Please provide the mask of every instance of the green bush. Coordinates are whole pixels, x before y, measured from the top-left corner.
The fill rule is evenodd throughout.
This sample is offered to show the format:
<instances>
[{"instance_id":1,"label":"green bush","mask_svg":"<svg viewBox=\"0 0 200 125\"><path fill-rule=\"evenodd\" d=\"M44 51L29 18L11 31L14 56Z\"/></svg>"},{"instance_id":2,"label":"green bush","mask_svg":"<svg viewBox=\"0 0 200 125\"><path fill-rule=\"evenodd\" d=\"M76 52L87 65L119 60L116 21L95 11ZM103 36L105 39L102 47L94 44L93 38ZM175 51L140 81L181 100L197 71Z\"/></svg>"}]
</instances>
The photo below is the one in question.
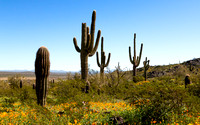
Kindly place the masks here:
<instances>
[{"instance_id":1,"label":"green bush","mask_svg":"<svg viewBox=\"0 0 200 125\"><path fill-rule=\"evenodd\" d=\"M187 103L185 102L188 98L189 95L185 89L177 84L165 82L152 82L148 83L144 83L144 84L139 86L139 85L132 88L132 94L131 103L135 104L137 108L135 112L135 119L137 119L139 125L140 121L143 124L150 124L152 120L159 122L166 121L170 121L172 117L172 112L176 113L180 113L183 112L184 108ZM149 101L148 102L148 103L145 102Z\"/></svg>"},{"instance_id":2,"label":"green bush","mask_svg":"<svg viewBox=\"0 0 200 125\"><path fill-rule=\"evenodd\" d=\"M20 80L21 80L21 76L19 75L15 75L11 77L8 77L8 80L10 87L14 89L15 88L19 88Z\"/></svg>"},{"instance_id":3,"label":"green bush","mask_svg":"<svg viewBox=\"0 0 200 125\"><path fill-rule=\"evenodd\" d=\"M136 84L136 82L144 81L146 79L142 76L133 76L133 80Z\"/></svg>"},{"instance_id":4,"label":"green bush","mask_svg":"<svg viewBox=\"0 0 200 125\"><path fill-rule=\"evenodd\" d=\"M195 83L191 84L187 86L188 88L189 93L194 94L192 95L196 96L200 98L200 83Z\"/></svg>"},{"instance_id":5,"label":"green bush","mask_svg":"<svg viewBox=\"0 0 200 125\"><path fill-rule=\"evenodd\" d=\"M55 96L56 99L57 97L58 103L62 103L68 101L74 101L74 99L75 99L83 93L82 90L83 88L84 90L85 86L84 82L83 82L80 80L69 80L65 81L62 80L58 81L56 84L55 82L55 86L48 91L51 91L50 95L51 94Z\"/></svg>"}]
</instances>

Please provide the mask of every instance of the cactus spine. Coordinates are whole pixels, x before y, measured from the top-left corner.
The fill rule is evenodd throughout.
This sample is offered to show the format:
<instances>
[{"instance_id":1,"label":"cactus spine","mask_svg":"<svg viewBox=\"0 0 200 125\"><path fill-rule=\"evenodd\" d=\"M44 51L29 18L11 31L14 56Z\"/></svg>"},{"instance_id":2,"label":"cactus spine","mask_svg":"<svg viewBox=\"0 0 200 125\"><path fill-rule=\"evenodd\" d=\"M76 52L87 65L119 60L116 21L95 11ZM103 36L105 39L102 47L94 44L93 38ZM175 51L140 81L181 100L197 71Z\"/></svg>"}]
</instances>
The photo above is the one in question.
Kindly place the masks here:
<instances>
[{"instance_id":1,"label":"cactus spine","mask_svg":"<svg viewBox=\"0 0 200 125\"><path fill-rule=\"evenodd\" d=\"M101 83L104 83L104 68L108 66L110 59L111 54L109 52L107 61L106 63L106 58L105 53L103 49L103 43L104 39L105 38L101 37L101 64L99 61L99 56L98 52L96 52L97 64L100 68L100 75Z\"/></svg>"},{"instance_id":2,"label":"cactus spine","mask_svg":"<svg viewBox=\"0 0 200 125\"><path fill-rule=\"evenodd\" d=\"M130 61L133 65L133 76L136 76L136 67L138 67L140 63L141 56L142 54L143 44L141 44L140 52L139 57L138 55L136 59L136 41L135 43L136 39L136 33L134 33L134 55L132 59L131 52L131 48L129 45L129 55ZM134 82L134 77L133 80Z\"/></svg>"},{"instance_id":3,"label":"cactus spine","mask_svg":"<svg viewBox=\"0 0 200 125\"><path fill-rule=\"evenodd\" d=\"M145 82L147 79L147 71L149 68L149 64L150 60L147 61L147 56L144 62L143 61L144 67L144 72Z\"/></svg>"},{"instance_id":4,"label":"cactus spine","mask_svg":"<svg viewBox=\"0 0 200 125\"><path fill-rule=\"evenodd\" d=\"M90 57L94 55L98 47L99 41L101 34L101 30L98 30L95 46L93 46L94 44L95 27L96 14L96 10L95 12L94 10L92 16L91 29L89 34L89 27L86 26L86 23L82 23L82 32L81 45L81 49L78 47L76 38L74 36L73 40L76 51L80 53L81 63L81 77L88 85L89 87L88 76L88 57Z\"/></svg>"},{"instance_id":5,"label":"cactus spine","mask_svg":"<svg viewBox=\"0 0 200 125\"><path fill-rule=\"evenodd\" d=\"M37 104L43 106L46 104L47 89L48 81L48 77L50 73L50 65L49 52L47 48L43 46L39 48L36 55L35 66L36 83L36 90L37 100Z\"/></svg>"}]
</instances>

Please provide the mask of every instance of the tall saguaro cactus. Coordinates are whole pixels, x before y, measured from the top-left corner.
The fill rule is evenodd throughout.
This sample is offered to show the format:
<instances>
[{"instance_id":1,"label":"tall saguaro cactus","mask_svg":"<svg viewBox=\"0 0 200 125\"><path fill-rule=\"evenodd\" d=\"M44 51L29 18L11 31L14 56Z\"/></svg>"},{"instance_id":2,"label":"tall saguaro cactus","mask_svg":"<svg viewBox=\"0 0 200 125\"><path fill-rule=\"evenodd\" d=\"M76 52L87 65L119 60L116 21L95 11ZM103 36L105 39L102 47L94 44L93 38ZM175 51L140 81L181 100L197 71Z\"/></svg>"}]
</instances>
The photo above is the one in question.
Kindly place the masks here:
<instances>
[{"instance_id":1,"label":"tall saguaro cactus","mask_svg":"<svg viewBox=\"0 0 200 125\"><path fill-rule=\"evenodd\" d=\"M144 62L143 61L144 67L144 72L145 82L147 79L147 71L149 68L149 64L150 60L147 61L147 56Z\"/></svg>"},{"instance_id":2,"label":"tall saguaro cactus","mask_svg":"<svg viewBox=\"0 0 200 125\"><path fill-rule=\"evenodd\" d=\"M98 52L96 52L97 64L100 68L100 75L101 83L104 83L104 68L108 66L110 59L111 53L108 54L108 58L106 63L106 58L105 53L103 49L103 43L104 39L105 38L101 37L101 64L99 61L99 56Z\"/></svg>"},{"instance_id":3,"label":"tall saguaro cactus","mask_svg":"<svg viewBox=\"0 0 200 125\"><path fill-rule=\"evenodd\" d=\"M89 27L86 26L86 23L82 23L82 32L81 45L81 49L78 47L76 38L74 36L73 40L76 51L80 53L81 63L81 78L87 82L89 85L88 78L88 57L90 57L94 55L98 47L99 41L101 34L101 30L98 30L95 46L94 45L95 26L96 16L96 11L93 11L92 18L91 26L91 30L89 32Z\"/></svg>"},{"instance_id":4,"label":"tall saguaro cactus","mask_svg":"<svg viewBox=\"0 0 200 125\"><path fill-rule=\"evenodd\" d=\"M136 59L136 33L134 33L134 55L132 58L131 53L131 48L129 45L129 55L130 61L133 65L133 76L136 76L136 67L138 67L140 63L141 56L142 54L143 44L141 44L140 52L139 57L138 55Z\"/></svg>"},{"instance_id":5,"label":"tall saguaro cactus","mask_svg":"<svg viewBox=\"0 0 200 125\"><path fill-rule=\"evenodd\" d=\"M37 104L43 106L46 104L47 89L48 81L48 77L50 73L50 65L49 52L47 48L43 46L39 48L36 55L35 66L36 83L36 90L37 100Z\"/></svg>"}]
</instances>

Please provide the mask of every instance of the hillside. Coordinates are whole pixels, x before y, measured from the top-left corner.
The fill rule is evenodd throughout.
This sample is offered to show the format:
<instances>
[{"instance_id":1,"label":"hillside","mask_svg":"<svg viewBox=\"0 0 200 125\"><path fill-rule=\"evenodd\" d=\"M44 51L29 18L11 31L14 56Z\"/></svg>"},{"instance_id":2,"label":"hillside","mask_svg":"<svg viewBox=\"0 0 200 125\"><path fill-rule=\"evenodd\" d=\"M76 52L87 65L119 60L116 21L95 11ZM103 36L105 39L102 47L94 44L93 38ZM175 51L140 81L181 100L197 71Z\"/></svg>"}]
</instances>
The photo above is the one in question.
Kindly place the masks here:
<instances>
[{"instance_id":1,"label":"hillside","mask_svg":"<svg viewBox=\"0 0 200 125\"><path fill-rule=\"evenodd\" d=\"M200 66L200 58L194 58L196 59L189 60L179 64L174 64L166 65L160 66L162 65L154 66L150 66L149 70L148 71L148 78L151 78L163 76L173 76L171 75L180 76L185 76L187 74L193 75L197 75L199 74ZM144 69L142 68L138 68L138 74L142 75Z\"/></svg>"}]
</instances>

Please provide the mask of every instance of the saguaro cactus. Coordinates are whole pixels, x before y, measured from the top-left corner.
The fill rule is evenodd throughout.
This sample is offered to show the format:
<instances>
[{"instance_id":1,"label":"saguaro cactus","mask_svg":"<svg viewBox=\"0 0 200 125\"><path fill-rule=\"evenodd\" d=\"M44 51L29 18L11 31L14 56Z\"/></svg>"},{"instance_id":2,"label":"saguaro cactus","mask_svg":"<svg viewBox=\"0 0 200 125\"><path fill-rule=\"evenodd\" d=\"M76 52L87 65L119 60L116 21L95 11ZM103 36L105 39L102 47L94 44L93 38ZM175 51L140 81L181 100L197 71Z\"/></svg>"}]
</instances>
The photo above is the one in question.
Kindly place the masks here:
<instances>
[{"instance_id":1,"label":"saguaro cactus","mask_svg":"<svg viewBox=\"0 0 200 125\"><path fill-rule=\"evenodd\" d=\"M82 23L82 32L81 45L81 49L78 47L76 38L74 36L73 40L76 51L80 53L81 63L81 78L87 82L87 83L89 87L88 76L88 57L90 57L94 55L98 47L99 41L101 34L101 30L98 30L95 46L93 46L94 44L95 27L96 13L96 11L93 11L92 18L91 27L90 27L91 29L89 34L89 27L86 27L86 23Z\"/></svg>"},{"instance_id":2,"label":"saguaro cactus","mask_svg":"<svg viewBox=\"0 0 200 125\"><path fill-rule=\"evenodd\" d=\"M104 68L108 66L110 59L111 54L109 52L107 62L106 61L105 63L106 59L105 53L103 49L103 43L104 39L105 38L101 37L101 64L99 61L99 57L98 52L96 52L97 64L100 68L100 75L101 83L104 83Z\"/></svg>"},{"instance_id":3,"label":"saguaro cactus","mask_svg":"<svg viewBox=\"0 0 200 125\"><path fill-rule=\"evenodd\" d=\"M48 81L48 77L50 73L50 65L49 52L47 48L43 46L39 48L36 55L35 66L36 83L36 90L37 100L37 104L43 106L46 104L47 89Z\"/></svg>"},{"instance_id":4,"label":"saguaro cactus","mask_svg":"<svg viewBox=\"0 0 200 125\"><path fill-rule=\"evenodd\" d=\"M188 73L185 77L185 88L187 88L187 85L191 83L190 79L190 75Z\"/></svg>"},{"instance_id":5,"label":"saguaro cactus","mask_svg":"<svg viewBox=\"0 0 200 125\"><path fill-rule=\"evenodd\" d=\"M21 79L20 81L20 88L22 88L22 85L23 81Z\"/></svg>"},{"instance_id":6,"label":"saguaro cactus","mask_svg":"<svg viewBox=\"0 0 200 125\"><path fill-rule=\"evenodd\" d=\"M147 71L149 68L149 64L150 60L147 61L147 56L144 62L143 61L144 67L144 72L145 82L147 79Z\"/></svg>"},{"instance_id":7,"label":"saguaro cactus","mask_svg":"<svg viewBox=\"0 0 200 125\"><path fill-rule=\"evenodd\" d=\"M136 33L134 33L134 55L132 59L131 52L131 48L129 45L129 55L130 61L133 65L133 76L136 76L136 67L138 67L140 63L141 56L142 54L143 44L141 44L140 52L139 57L138 55L136 59L136 41L135 43L136 39ZM134 78L133 79L134 81Z\"/></svg>"},{"instance_id":8,"label":"saguaro cactus","mask_svg":"<svg viewBox=\"0 0 200 125\"><path fill-rule=\"evenodd\" d=\"M35 82L33 85L33 89L37 88L36 87Z\"/></svg>"}]
</instances>

